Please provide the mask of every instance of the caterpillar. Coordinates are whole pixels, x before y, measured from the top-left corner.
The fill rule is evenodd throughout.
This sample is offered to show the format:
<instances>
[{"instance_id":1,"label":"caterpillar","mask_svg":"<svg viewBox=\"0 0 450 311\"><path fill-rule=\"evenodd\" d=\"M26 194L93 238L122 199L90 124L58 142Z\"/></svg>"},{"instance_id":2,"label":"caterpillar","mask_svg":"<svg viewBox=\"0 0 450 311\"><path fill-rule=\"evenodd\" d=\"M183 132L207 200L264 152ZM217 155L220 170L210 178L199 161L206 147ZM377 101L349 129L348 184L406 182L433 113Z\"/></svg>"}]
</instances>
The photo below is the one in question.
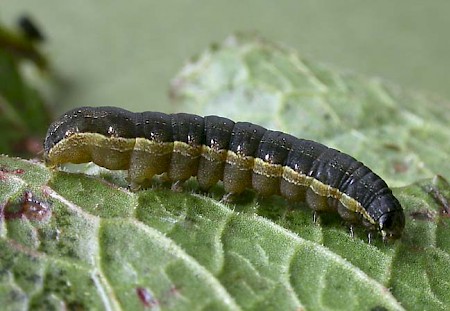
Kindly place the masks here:
<instances>
[{"instance_id":1,"label":"caterpillar","mask_svg":"<svg viewBox=\"0 0 450 311\"><path fill-rule=\"evenodd\" d=\"M216 116L201 116L184 113L168 114L157 112L134 113L117 107L80 107L67 112L50 125L44 143L44 159L47 166L54 167L64 163L82 163L93 162L110 170L128 170L128 177L132 185L139 186L156 175L165 173L171 182L182 182L196 175L199 186L206 190L221 180L226 193L238 194L249 188L264 196L279 195L290 201L304 201L316 212L335 211L349 224L363 225L370 233L378 231L386 241L400 238L405 225L405 217L401 206L385 182L362 163L346 154L314 141L299 138L277 131L268 130L261 126L246 122L234 122L227 118Z\"/></svg>"}]
</instances>

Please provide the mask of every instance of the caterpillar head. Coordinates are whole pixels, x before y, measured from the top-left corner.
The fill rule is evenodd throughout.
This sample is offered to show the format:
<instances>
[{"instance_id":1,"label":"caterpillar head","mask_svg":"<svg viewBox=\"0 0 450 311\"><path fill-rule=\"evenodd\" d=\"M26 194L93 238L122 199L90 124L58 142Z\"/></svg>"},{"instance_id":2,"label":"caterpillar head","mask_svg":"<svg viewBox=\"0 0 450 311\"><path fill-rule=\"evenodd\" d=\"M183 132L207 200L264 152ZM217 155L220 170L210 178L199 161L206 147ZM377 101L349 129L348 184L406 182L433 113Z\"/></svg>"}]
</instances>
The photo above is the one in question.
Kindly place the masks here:
<instances>
[{"instance_id":1,"label":"caterpillar head","mask_svg":"<svg viewBox=\"0 0 450 311\"><path fill-rule=\"evenodd\" d=\"M379 229L382 235L383 240L386 241L395 240L400 238L402 234L403 230L405 226L405 218L404 214L402 210L394 210L389 212L382 214L378 221Z\"/></svg>"}]
</instances>

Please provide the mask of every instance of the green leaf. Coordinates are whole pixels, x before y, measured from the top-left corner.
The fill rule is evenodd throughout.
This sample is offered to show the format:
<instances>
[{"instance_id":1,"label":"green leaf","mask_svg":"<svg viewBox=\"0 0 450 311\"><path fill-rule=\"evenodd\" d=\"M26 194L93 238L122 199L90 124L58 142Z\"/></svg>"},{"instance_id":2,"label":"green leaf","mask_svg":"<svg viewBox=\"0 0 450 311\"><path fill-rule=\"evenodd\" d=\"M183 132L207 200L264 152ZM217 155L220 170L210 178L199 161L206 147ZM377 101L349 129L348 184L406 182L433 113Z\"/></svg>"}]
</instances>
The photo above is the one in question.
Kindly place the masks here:
<instances>
[{"instance_id":1,"label":"green leaf","mask_svg":"<svg viewBox=\"0 0 450 311\"><path fill-rule=\"evenodd\" d=\"M163 187L132 193L99 177L50 171L40 164L1 156L0 201L3 207L0 256L0 297L11 309L38 308L46 309L64 304L69 308L92 309L96 308L143 309L145 305L172 310L214 309L221 310L294 310L299 308L361 310L384 306L387 310L416 309L445 309L450 307L448 273L448 263L450 249L448 206L450 187L441 177L425 181L395 191L405 209L408 221L404 237L394 245L384 245L379 241L369 245L362 230L353 239L335 218L325 219L321 225L312 223L310 211L302 205L292 206L280 199L251 199L248 203L228 206L211 197L185 192L177 194ZM34 199L51 205L51 214L43 219L30 218L30 212L20 210L26 190L33 193ZM139 291L147 292L149 299L143 301L138 296Z\"/></svg>"},{"instance_id":2,"label":"green leaf","mask_svg":"<svg viewBox=\"0 0 450 311\"><path fill-rule=\"evenodd\" d=\"M228 205L221 203L222 188L218 186L208 195L197 192L195 181L189 182L184 192L177 193L156 184L154 188L134 193L127 191L124 173L99 169L87 170L88 174L51 170L36 162L0 156L0 200L2 215L0 230L0 300L10 309L97 309L132 310L147 309L180 310L322 310L326 309L359 310L444 310L450 308L449 255L450 250L449 219L450 186L444 177L422 178L439 172L447 178L447 162L441 161L448 147L445 143L438 144L434 134L443 139L449 135L445 125L449 115L436 100L398 90L380 81L341 73L302 59L294 52L258 39L231 37L221 47L203 53L195 63L188 64L174 81L173 94L181 107L204 114L219 112L240 120L249 120L304 137L319 139L334 146L347 146L349 154L360 157L390 181L406 183L411 179L415 183L393 190L405 209L406 227L402 239L391 245L385 245L378 239L369 245L364 231L359 227L352 238L336 215L323 215L318 223L313 223L311 211L302 203L290 204L278 197L259 198L250 193L243 195L239 203ZM406 171L395 169L397 160L410 153L415 156ZM425 146L435 146L432 153L419 150L419 142L426 137ZM422 169L414 160L420 157ZM418 124L427 124L422 131Z\"/></svg>"}]
</instances>

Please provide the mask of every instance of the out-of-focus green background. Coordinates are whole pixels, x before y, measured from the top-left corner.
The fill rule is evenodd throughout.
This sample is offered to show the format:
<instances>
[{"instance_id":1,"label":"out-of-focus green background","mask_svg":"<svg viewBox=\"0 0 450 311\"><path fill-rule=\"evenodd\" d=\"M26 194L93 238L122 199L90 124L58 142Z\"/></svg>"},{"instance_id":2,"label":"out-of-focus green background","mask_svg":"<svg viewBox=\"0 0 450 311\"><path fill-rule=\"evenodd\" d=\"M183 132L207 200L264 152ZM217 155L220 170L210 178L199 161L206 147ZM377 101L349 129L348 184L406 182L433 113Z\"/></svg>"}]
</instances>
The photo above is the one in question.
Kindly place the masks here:
<instances>
[{"instance_id":1,"label":"out-of-focus green background","mask_svg":"<svg viewBox=\"0 0 450 311\"><path fill-rule=\"evenodd\" d=\"M334 65L339 68L382 77L409 88L438 94L450 99L449 79L450 75L450 43L448 31L450 27L450 2L442 0L426 1L417 0L339 1L330 0L274 1L263 0L243 1L182 0L160 1L138 0L127 1L93 0L62 1L58 0L3 0L0 5L0 20L8 26L12 26L20 14L26 13L33 17L47 37L44 48L60 81L56 93L49 98L56 106L54 113L60 113L70 106L91 105L117 105L135 110L156 109L167 111L173 110L167 95L168 83L189 57L199 53L212 42L220 42L229 34L236 31L254 31L269 39L293 47L310 58Z\"/></svg>"}]
</instances>

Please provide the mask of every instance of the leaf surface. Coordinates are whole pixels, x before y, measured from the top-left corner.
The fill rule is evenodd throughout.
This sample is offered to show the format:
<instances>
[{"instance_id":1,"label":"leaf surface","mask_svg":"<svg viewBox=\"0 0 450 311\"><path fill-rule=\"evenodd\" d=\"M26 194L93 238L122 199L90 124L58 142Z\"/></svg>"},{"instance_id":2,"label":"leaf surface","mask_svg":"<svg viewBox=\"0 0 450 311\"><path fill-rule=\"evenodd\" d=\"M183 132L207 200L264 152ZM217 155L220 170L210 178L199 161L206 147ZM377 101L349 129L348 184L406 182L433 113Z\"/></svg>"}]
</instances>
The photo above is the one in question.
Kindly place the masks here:
<instances>
[{"instance_id":1,"label":"leaf surface","mask_svg":"<svg viewBox=\"0 0 450 311\"><path fill-rule=\"evenodd\" d=\"M233 37L227 40L219 49L207 51L194 63L187 65L174 81L172 93L180 106L203 114L219 114L259 123L304 137L317 139L344 150L357 157L361 157L391 183L415 183L393 190L405 209L406 226L403 238L392 245L385 245L378 239L369 245L364 230L357 228L353 238L336 215L323 215L318 223L313 223L311 211L302 203L290 204L278 197L260 198L248 192L234 205L219 202L224 190L218 185L208 195L197 192L195 181L189 182L184 192L178 193L156 184L154 188L134 193L127 191L124 173L95 169L88 174L51 170L36 162L0 156L0 201L2 213L0 232L0 300L11 310L29 309L196 310L401 310L405 309L444 310L450 308L449 259L450 245L449 224L450 186L444 177L420 178L448 172L444 158L448 145L438 142L436 135L442 139L450 135L444 123L448 118L448 112L439 110L439 101L386 86L384 82L342 73L302 59L294 52L257 39ZM396 170L396 159L404 159L405 155L412 155L406 171ZM419 151L425 137L436 152ZM31 193L34 201L31 205L26 199ZM423 132L418 124L429 124ZM422 167L414 161L420 157ZM401 124L410 129L402 131Z\"/></svg>"}]
</instances>

